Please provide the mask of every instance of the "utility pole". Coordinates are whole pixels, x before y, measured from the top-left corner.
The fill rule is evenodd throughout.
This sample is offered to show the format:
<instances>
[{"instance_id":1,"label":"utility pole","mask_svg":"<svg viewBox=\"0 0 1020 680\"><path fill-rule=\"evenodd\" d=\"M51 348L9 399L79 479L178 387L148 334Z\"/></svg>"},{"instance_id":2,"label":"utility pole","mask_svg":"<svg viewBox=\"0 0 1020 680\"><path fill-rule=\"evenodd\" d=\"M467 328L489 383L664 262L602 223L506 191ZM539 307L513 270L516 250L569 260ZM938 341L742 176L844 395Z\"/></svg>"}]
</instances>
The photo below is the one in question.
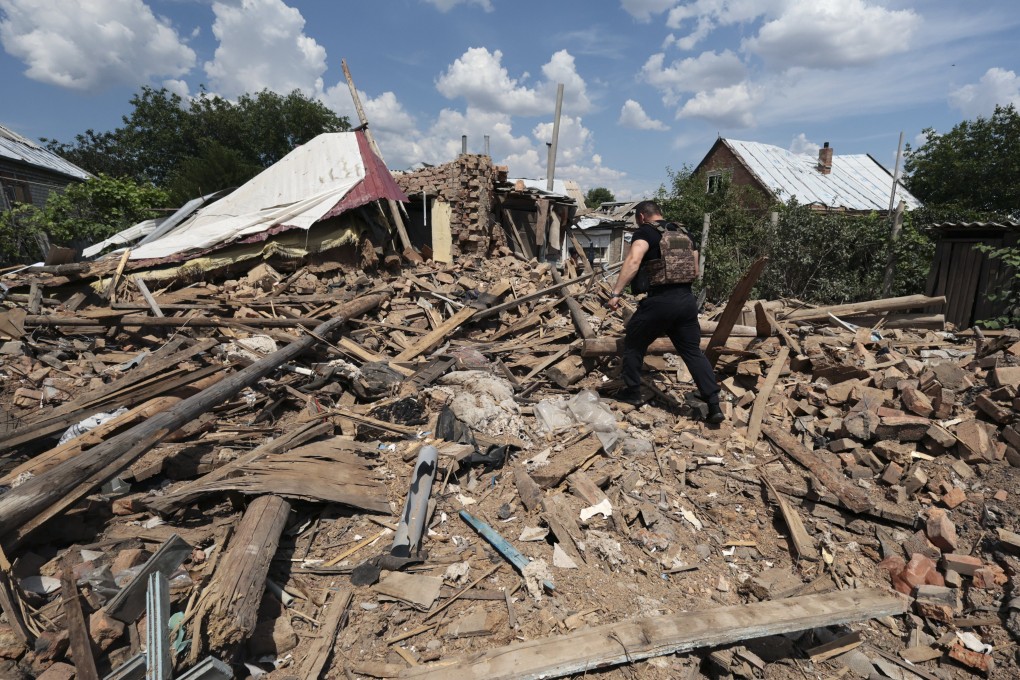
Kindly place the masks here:
<instances>
[{"instance_id":1,"label":"utility pole","mask_svg":"<svg viewBox=\"0 0 1020 680\"><path fill-rule=\"evenodd\" d=\"M548 176L547 181L547 190L552 193L555 173L555 163L556 157L561 114L564 86L561 82L557 87L557 93L554 122L552 141L549 151L549 156L547 172Z\"/></svg>"},{"instance_id":2,"label":"utility pole","mask_svg":"<svg viewBox=\"0 0 1020 680\"><path fill-rule=\"evenodd\" d=\"M905 203L901 200L894 211L897 190L899 182L904 133L901 131L899 137L891 191L888 212L890 230L887 260L883 283L883 296L887 297L891 295L894 277L895 261L895 247L902 225Z\"/></svg>"}]
</instances>

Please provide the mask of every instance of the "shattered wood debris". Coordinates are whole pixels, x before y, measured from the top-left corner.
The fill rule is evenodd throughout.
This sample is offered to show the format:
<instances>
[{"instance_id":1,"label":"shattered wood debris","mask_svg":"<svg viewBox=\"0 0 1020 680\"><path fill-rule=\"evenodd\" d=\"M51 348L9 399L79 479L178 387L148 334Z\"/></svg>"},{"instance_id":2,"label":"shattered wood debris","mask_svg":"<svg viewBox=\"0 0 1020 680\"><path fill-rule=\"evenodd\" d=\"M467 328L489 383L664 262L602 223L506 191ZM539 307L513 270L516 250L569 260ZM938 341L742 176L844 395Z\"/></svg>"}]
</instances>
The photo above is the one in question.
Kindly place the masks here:
<instances>
[{"instance_id":1,"label":"shattered wood debris","mask_svg":"<svg viewBox=\"0 0 1020 680\"><path fill-rule=\"evenodd\" d=\"M749 283L701 322L723 389L726 423L708 427L688 372L667 341L654 344L645 365L656 401L638 408L616 401L623 319L606 309L612 275L595 267L557 269L521 254L540 248L519 212L502 214L510 239L491 239L483 215L492 206L475 205L449 225L461 257L381 270L264 262L227 278L171 284L131 268L91 289L89 267L25 270L3 279L11 291L0 310L0 607L0 677L126 677L146 664L146 583L151 573L165 577L170 597L165 641L176 676L231 665L236 677L558 677L601 669L607 677L1014 677L1020 672L1013 649L1020 632L1020 533L1016 471L1020 463L1020 334L946 333L936 319L942 298L909 297L814 309L797 301L746 301ZM409 190L446 192L408 180Z\"/></svg>"}]
</instances>

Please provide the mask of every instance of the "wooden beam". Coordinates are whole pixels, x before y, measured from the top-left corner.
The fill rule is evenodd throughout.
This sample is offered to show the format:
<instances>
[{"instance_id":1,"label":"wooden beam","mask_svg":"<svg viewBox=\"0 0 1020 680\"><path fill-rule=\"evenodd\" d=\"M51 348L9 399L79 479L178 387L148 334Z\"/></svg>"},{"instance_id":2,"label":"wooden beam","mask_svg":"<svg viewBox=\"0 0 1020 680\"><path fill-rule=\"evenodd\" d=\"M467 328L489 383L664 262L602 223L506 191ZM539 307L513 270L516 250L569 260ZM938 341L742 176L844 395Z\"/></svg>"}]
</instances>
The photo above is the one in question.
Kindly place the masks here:
<instances>
[{"instance_id":1,"label":"wooden beam","mask_svg":"<svg viewBox=\"0 0 1020 680\"><path fill-rule=\"evenodd\" d=\"M67 629L75 668L75 676L77 680L99 680L90 640L80 600L80 595L73 574L73 564L70 552L76 549L72 546L61 562L61 598L65 617L64 624Z\"/></svg>"},{"instance_id":2,"label":"wooden beam","mask_svg":"<svg viewBox=\"0 0 1020 680\"><path fill-rule=\"evenodd\" d=\"M583 340L581 356L586 357L620 355L624 347L624 337L602 337ZM669 353L676 353L676 349L668 338L659 338L650 345L646 353L650 355ZM757 332L755 328L750 326L734 325L730 333L730 337L751 338L757 337ZM707 336L711 336L717 328L717 323L709 321L701 321L702 349L706 348L710 340Z\"/></svg>"},{"instance_id":3,"label":"wooden beam","mask_svg":"<svg viewBox=\"0 0 1020 680\"><path fill-rule=\"evenodd\" d=\"M259 381L282 365L294 359L317 342L314 335L304 335L288 345L163 412L74 458L32 479L0 496L0 532L6 534L30 521L40 512L63 497L83 479L90 479L99 471L109 471L113 465L126 467L150 448L190 421ZM362 314L376 307L389 298L389 294L380 293L362 296L352 301L334 318L315 329L317 336L326 336L344 324L349 317Z\"/></svg>"},{"instance_id":4,"label":"wooden beam","mask_svg":"<svg viewBox=\"0 0 1020 680\"><path fill-rule=\"evenodd\" d=\"M290 512L290 504L282 498L270 495L257 498L247 508L210 585L214 598L209 607L210 617L208 635L210 649L219 650L230 648L245 641L255 628L259 606L265 589L266 578Z\"/></svg>"},{"instance_id":5,"label":"wooden beam","mask_svg":"<svg viewBox=\"0 0 1020 680\"><path fill-rule=\"evenodd\" d=\"M368 126L368 120L362 106L360 98L345 60L341 59L341 64L356 110L361 125L364 129L364 133L372 151L384 163L381 152ZM392 199L387 199L389 210L397 229L404 250L403 255L407 260L416 263L424 262L420 254L415 251L409 239L397 202Z\"/></svg>"},{"instance_id":6,"label":"wooden beam","mask_svg":"<svg viewBox=\"0 0 1020 680\"><path fill-rule=\"evenodd\" d=\"M582 339L591 339L595 337L595 333L591 327L584 312L576 299L563 290L562 293L562 299L567 306L576 330ZM563 278L556 269L552 269L551 272L554 282L558 284L563 282Z\"/></svg>"},{"instance_id":7,"label":"wooden beam","mask_svg":"<svg viewBox=\"0 0 1020 680\"><path fill-rule=\"evenodd\" d=\"M747 438L753 445L760 437L762 418L770 396L776 384L789 355L790 347L783 347L773 362L764 382L755 399L752 409L747 430Z\"/></svg>"},{"instance_id":8,"label":"wooden beam","mask_svg":"<svg viewBox=\"0 0 1020 680\"><path fill-rule=\"evenodd\" d=\"M481 319L489 317L510 309L513 309L527 302L540 298L569 285L587 280L603 273L602 271L594 271L594 272L566 280L535 292L483 310L479 311L475 318ZM606 268L606 272L618 269L623 263L619 263Z\"/></svg>"},{"instance_id":9,"label":"wooden beam","mask_svg":"<svg viewBox=\"0 0 1020 680\"><path fill-rule=\"evenodd\" d=\"M143 279L139 276L133 276L132 280L139 291L155 317L164 317L164 314L154 298L148 289Z\"/></svg>"},{"instance_id":10,"label":"wooden beam","mask_svg":"<svg viewBox=\"0 0 1020 680\"><path fill-rule=\"evenodd\" d=\"M923 295L911 295L901 297L882 299L877 300L796 310L785 314L780 314L777 318L792 321L810 321L827 320L830 313L839 317L859 315L876 314L887 312L907 310L917 308L940 307L946 303L946 296L931 297Z\"/></svg>"},{"instance_id":11,"label":"wooden beam","mask_svg":"<svg viewBox=\"0 0 1020 680\"><path fill-rule=\"evenodd\" d=\"M768 257L761 257L752 264L737 283L727 302L716 328L707 344L706 355L713 366L721 355L718 348L724 345L731 333L737 319L740 315L744 305L747 301L754 286L757 282L768 260Z\"/></svg>"},{"instance_id":12,"label":"wooden beam","mask_svg":"<svg viewBox=\"0 0 1020 680\"><path fill-rule=\"evenodd\" d=\"M322 618L323 627L318 630L310 648L306 653L298 677L307 680L318 680L327 661L332 651L337 633L346 623L348 618L348 611L354 594L352 588L346 588L336 593L326 609Z\"/></svg>"},{"instance_id":13,"label":"wooden beam","mask_svg":"<svg viewBox=\"0 0 1020 680\"><path fill-rule=\"evenodd\" d=\"M478 313L477 309L470 307L464 307L456 312L440 325L414 343L411 347L404 350L392 360L396 362L409 361L429 351Z\"/></svg>"},{"instance_id":14,"label":"wooden beam","mask_svg":"<svg viewBox=\"0 0 1020 680\"><path fill-rule=\"evenodd\" d=\"M868 512L875 507L875 503L863 489L854 485L839 470L832 467L819 458L817 454L809 450L791 434L771 425L765 425L762 430L770 440L813 474L816 479L839 499L847 508L856 513Z\"/></svg>"},{"instance_id":15,"label":"wooden beam","mask_svg":"<svg viewBox=\"0 0 1020 680\"><path fill-rule=\"evenodd\" d=\"M785 522L789 530L789 537L796 556L813 561L818 560L818 551L812 538L807 532L799 515L796 510L776 489L768 477L763 474L762 479L766 486L770 490L776 501Z\"/></svg>"},{"instance_id":16,"label":"wooden beam","mask_svg":"<svg viewBox=\"0 0 1020 680\"><path fill-rule=\"evenodd\" d=\"M457 662L433 664L405 670L400 678L430 679L457 678L464 680L532 680L562 677L640 660L750 639L904 613L909 605L906 599L879 589L859 589L741 605L717 607L675 615L640 618L583 629L569 634L519 642L478 652Z\"/></svg>"}]
</instances>

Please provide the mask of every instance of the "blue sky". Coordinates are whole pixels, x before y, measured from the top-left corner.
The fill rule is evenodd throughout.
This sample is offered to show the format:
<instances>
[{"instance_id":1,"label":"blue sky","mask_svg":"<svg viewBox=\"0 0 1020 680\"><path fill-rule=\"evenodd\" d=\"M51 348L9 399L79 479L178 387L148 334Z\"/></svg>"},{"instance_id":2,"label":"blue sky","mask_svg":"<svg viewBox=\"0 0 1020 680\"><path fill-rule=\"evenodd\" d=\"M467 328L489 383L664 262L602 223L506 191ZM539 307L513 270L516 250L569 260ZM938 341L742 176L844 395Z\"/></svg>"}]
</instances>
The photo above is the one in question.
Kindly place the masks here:
<instances>
[{"instance_id":1,"label":"blue sky","mask_svg":"<svg viewBox=\"0 0 1020 680\"><path fill-rule=\"evenodd\" d=\"M667 169L698 163L718 135L767 143L812 155L825 140L839 153L870 153L891 168L900 131L914 144L925 126L946 131L961 120L991 113L996 104L1020 103L1020 11L1015 0L697 0L688 3L671 0L377 0L373 2L255 0L0 0L0 123L27 137L71 141L77 132L113 130L130 109L129 99L143 85L164 86L185 95L205 89L229 98L266 88L285 93L297 88L357 122L340 63L346 58L388 166L401 170L418 162L443 163L456 156L466 133L470 152L481 152L487 134L494 161L509 166L511 176L544 177L558 82L565 86L556 177L577 180L584 189L606 185L621 199L646 196L667 180Z\"/></svg>"}]
</instances>

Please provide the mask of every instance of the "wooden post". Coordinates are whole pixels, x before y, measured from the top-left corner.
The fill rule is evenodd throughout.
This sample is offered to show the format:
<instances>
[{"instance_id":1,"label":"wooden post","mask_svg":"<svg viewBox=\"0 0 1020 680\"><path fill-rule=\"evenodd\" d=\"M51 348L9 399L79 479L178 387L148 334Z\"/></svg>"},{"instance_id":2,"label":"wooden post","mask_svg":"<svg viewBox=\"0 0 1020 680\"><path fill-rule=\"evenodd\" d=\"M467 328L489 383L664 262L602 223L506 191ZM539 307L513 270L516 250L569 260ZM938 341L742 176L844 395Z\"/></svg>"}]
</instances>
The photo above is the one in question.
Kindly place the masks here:
<instances>
[{"instance_id":1,"label":"wooden post","mask_svg":"<svg viewBox=\"0 0 1020 680\"><path fill-rule=\"evenodd\" d=\"M366 137L373 152L383 161L383 157L375 140L368 126L368 121L364 111L356 88L345 60L341 60L341 63L360 122L364 129ZM386 200L395 224L404 250L403 254L405 258L412 262L419 263L423 261L421 257L414 249L409 239L397 202L391 199Z\"/></svg>"},{"instance_id":2,"label":"wooden post","mask_svg":"<svg viewBox=\"0 0 1020 680\"><path fill-rule=\"evenodd\" d=\"M895 247L899 237L903 222L905 206L905 202L901 199L895 211L891 217L892 222L888 247L887 261L885 271L883 285L883 296L891 296L894 279L895 263Z\"/></svg>"},{"instance_id":3,"label":"wooden post","mask_svg":"<svg viewBox=\"0 0 1020 680\"><path fill-rule=\"evenodd\" d=\"M73 564L71 553L77 549L73 546L61 561L61 598L65 616L64 624L68 631L77 680L100 680L92 651L91 644L80 600L80 595L73 574Z\"/></svg>"},{"instance_id":4,"label":"wooden post","mask_svg":"<svg viewBox=\"0 0 1020 680\"><path fill-rule=\"evenodd\" d=\"M170 434L195 418L256 383L283 364L291 361L318 342L317 337L324 337L344 324L351 316L358 316L376 307L389 298L387 292L361 296L346 304L333 319L317 327L313 334L304 335L285 347L267 356L167 410L153 416L140 424L70 460L64 462L0 496L0 533L9 534L28 522L59 499L65 499L70 488L82 497L107 480L103 479L81 486L81 480L92 478L98 472L105 471L112 477Z\"/></svg>"},{"instance_id":5,"label":"wooden post","mask_svg":"<svg viewBox=\"0 0 1020 680\"><path fill-rule=\"evenodd\" d=\"M715 331L710 338L706 353L710 362L715 363L720 355L719 348L724 345L753 288L760 276L767 262L768 257L761 257L752 264L737 283L720 317Z\"/></svg>"}]
</instances>

